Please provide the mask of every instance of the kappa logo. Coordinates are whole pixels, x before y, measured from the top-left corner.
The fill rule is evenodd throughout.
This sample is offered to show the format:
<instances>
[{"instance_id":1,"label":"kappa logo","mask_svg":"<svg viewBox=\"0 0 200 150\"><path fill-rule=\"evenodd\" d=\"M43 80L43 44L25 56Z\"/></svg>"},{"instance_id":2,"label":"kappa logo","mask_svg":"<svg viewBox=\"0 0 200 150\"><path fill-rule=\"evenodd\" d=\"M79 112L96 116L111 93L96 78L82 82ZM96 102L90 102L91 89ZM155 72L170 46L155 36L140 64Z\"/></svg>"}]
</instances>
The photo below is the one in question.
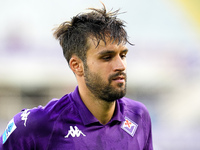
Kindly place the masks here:
<instances>
[{"instance_id":1,"label":"kappa logo","mask_svg":"<svg viewBox=\"0 0 200 150\"><path fill-rule=\"evenodd\" d=\"M23 111L21 115L21 120L24 120L24 125L26 128L26 124L28 117L28 115L31 113L27 111L29 111L29 109L27 109Z\"/></svg>"},{"instance_id":2,"label":"kappa logo","mask_svg":"<svg viewBox=\"0 0 200 150\"><path fill-rule=\"evenodd\" d=\"M5 131L4 132L2 136L2 138L3 144L4 144L13 131L17 128L14 122L14 119L12 119L8 124Z\"/></svg>"},{"instance_id":3,"label":"kappa logo","mask_svg":"<svg viewBox=\"0 0 200 150\"><path fill-rule=\"evenodd\" d=\"M124 130L133 137L137 129L138 125L133 121L127 117L125 117L125 121L122 123L121 128Z\"/></svg>"},{"instance_id":4,"label":"kappa logo","mask_svg":"<svg viewBox=\"0 0 200 150\"><path fill-rule=\"evenodd\" d=\"M67 135L64 137L67 138L71 135L73 137L77 136L78 138L81 134L83 136L87 136L80 130L79 130L77 126L74 126L74 129L71 125L70 128L70 130L69 130Z\"/></svg>"}]
</instances>

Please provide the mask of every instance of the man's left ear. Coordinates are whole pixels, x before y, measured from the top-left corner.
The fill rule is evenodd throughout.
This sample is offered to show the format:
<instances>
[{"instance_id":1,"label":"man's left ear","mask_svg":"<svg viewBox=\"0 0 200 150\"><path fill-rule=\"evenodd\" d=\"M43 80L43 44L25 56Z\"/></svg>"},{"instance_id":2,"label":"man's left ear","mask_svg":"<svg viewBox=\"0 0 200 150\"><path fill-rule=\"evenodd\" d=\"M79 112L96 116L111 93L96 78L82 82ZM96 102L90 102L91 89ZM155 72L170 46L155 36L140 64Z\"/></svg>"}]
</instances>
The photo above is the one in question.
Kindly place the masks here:
<instances>
[{"instance_id":1,"label":"man's left ear","mask_svg":"<svg viewBox=\"0 0 200 150\"><path fill-rule=\"evenodd\" d=\"M84 72L83 63L81 59L75 55L73 55L70 60L69 63L69 65L71 69L75 74L75 75L80 76L84 75Z\"/></svg>"}]
</instances>

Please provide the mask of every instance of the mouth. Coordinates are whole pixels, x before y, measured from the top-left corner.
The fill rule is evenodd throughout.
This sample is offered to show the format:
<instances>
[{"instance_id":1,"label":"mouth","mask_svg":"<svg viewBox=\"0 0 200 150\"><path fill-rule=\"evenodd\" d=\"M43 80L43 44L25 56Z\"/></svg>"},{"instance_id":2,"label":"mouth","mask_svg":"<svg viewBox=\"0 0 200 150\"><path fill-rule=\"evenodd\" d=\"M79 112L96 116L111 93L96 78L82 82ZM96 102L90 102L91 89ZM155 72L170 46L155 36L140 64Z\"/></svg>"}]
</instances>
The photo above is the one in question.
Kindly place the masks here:
<instances>
[{"instance_id":1,"label":"mouth","mask_svg":"<svg viewBox=\"0 0 200 150\"><path fill-rule=\"evenodd\" d=\"M114 77L113 80L124 80L125 78L125 77L121 75L121 76Z\"/></svg>"},{"instance_id":2,"label":"mouth","mask_svg":"<svg viewBox=\"0 0 200 150\"><path fill-rule=\"evenodd\" d=\"M112 80L116 82L121 82L119 83L125 82L125 76L121 75L120 76L114 77Z\"/></svg>"},{"instance_id":3,"label":"mouth","mask_svg":"<svg viewBox=\"0 0 200 150\"><path fill-rule=\"evenodd\" d=\"M126 73L124 72L120 72L116 73L110 76L109 79L110 84L112 82L122 85L124 85L126 81Z\"/></svg>"}]
</instances>

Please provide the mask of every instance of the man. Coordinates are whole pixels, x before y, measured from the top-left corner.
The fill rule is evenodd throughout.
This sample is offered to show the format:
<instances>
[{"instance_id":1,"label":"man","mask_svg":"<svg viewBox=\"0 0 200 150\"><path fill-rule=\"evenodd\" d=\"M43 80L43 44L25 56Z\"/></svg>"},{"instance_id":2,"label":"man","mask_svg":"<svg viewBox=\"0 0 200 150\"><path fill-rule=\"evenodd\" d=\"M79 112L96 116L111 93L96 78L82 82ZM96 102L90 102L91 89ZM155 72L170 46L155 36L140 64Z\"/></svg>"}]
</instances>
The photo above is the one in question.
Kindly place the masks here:
<instances>
[{"instance_id":1,"label":"man","mask_svg":"<svg viewBox=\"0 0 200 150\"><path fill-rule=\"evenodd\" d=\"M54 36L59 40L62 47L64 55L76 77L78 84L74 92L68 94L57 100L52 100L44 107L39 107L31 109L25 109L14 117L8 124L7 128L0 139L0 149L7 150L62 150L67 149L74 150L109 150L113 149L120 150L126 149L127 150L152 150L152 144L151 123L149 114L145 106L141 103L124 97L126 93L126 55L128 51L125 45L128 41L123 21L117 18L118 10L114 12L106 12L105 6L101 9L96 9L92 8L91 12L80 14L72 18L71 22L65 22L58 27L54 32Z\"/></svg>"}]
</instances>

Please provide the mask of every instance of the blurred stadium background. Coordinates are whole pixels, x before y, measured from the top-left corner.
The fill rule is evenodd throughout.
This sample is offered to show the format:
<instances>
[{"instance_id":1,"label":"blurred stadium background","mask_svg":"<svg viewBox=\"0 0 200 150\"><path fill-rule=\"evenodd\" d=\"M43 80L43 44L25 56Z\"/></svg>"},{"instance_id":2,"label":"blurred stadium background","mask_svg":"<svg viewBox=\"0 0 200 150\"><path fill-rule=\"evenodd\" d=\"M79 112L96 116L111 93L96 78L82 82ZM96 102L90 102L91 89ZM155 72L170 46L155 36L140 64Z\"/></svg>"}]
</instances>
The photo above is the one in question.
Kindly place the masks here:
<instances>
[{"instance_id":1,"label":"blurred stadium background","mask_svg":"<svg viewBox=\"0 0 200 150\"><path fill-rule=\"evenodd\" d=\"M128 91L127 96L135 100L143 102L147 107L152 117L153 133L153 137L155 150L200 150L200 52L200 0L123 0L103 0L108 10L121 8L121 12L127 12L118 16L127 22L127 30L131 42L135 44L134 48L129 46L128 67ZM6 1L0 0L0 134L2 134L9 120L23 108L30 108L45 104L54 97L60 98L65 94L73 91L77 83L62 54L62 50L58 42L52 37L52 28L80 12L84 12L89 7L102 7L99 0L64 0L36 0L32 1L28 0L8 0Z\"/></svg>"}]
</instances>

